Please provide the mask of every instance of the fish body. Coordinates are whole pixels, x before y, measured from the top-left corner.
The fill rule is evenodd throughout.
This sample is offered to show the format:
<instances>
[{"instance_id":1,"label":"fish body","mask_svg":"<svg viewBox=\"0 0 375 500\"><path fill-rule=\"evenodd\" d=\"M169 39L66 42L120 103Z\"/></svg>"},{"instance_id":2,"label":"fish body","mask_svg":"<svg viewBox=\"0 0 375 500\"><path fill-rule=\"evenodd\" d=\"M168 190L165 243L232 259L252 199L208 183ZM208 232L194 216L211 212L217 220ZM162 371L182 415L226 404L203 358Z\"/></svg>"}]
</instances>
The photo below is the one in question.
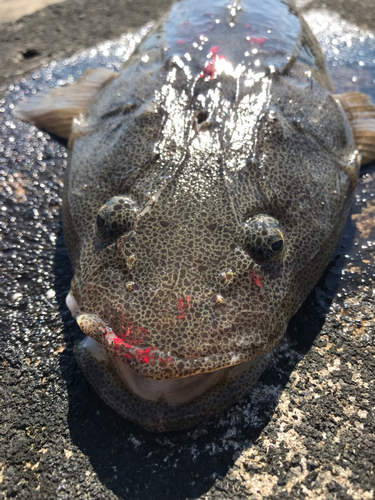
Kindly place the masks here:
<instances>
[{"instance_id":1,"label":"fish body","mask_svg":"<svg viewBox=\"0 0 375 500\"><path fill-rule=\"evenodd\" d=\"M125 417L155 432L185 428L231 405L249 390L269 362L270 354L283 336L289 320L313 288L327 264L344 228L358 173L360 159L350 123L339 101L334 97L321 52L308 26L289 2L278 0L245 0L236 2L183 0L175 4L163 21L145 38L115 78L108 78L85 112L75 118L69 140L72 148L65 181L63 208L64 235L75 274L67 302L86 337L75 349L76 357L85 374L102 398Z\"/></svg>"}]
</instances>

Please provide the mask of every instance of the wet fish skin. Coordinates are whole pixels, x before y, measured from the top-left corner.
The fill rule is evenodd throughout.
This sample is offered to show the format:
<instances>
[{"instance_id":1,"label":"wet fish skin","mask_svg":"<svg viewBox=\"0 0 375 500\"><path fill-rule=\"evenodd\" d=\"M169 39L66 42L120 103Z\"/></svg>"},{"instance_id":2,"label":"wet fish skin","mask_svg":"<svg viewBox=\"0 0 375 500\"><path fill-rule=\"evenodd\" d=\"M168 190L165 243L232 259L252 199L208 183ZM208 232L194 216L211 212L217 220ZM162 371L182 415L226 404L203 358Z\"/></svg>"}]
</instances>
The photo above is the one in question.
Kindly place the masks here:
<instances>
[{"instance_id":1,"label":"wet fish skin","mask_svg":"<svg viewBox=\"0 0 375 500\"><path fill-rule=\"evenodd\" d=\"M221 0L178 2L166 18L141 44L117 77L107 84L85 113L76 120L70 138L72 149L65 182L63 213L65 238L74 270L70 300L80 326L89 337L74 351L85 375L104 400L126 417L153 431L185 428L231 404L247 392L270 360L270 353L283 336L288 322L319 279L338 241L346 220L360 165L349 123L334 95L319 47L305 22L290 4L277 0L239 2L229 8ZM188 382L192 382L182 402L173 402ZM215 381L200 392L209 374L215 374ZM106 229L114 221L114 240ZM155 397L145 398L145 392L154 390ZM119 225L127 229L118 238Z\"/></svg>"}]
</instances>

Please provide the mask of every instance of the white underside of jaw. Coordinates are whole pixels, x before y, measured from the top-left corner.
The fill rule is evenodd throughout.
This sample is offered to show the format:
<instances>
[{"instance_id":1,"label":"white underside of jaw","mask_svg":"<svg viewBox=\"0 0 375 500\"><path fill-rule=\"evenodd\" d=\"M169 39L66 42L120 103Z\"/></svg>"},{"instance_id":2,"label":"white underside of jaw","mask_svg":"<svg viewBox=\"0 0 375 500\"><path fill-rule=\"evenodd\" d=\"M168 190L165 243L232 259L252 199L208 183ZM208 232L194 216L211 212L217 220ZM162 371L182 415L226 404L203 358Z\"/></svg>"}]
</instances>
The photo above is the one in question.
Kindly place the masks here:
<instances>
[{"instance_id":1,"label":"white underside of jaw","mask_svg":"<svg viewBox=\"0 0 375 500\"><path fill-rule=\"evenodd\" d=\"M131 390L136 395L150 401L161 402L165 402L171 404L179 404L187 402L206 392L208 388L216 384L224 374L225 369L206 374L197 374L183 378L164 380L157 380L149 379L139 374L129 367L126 363L114 358L114 363L121 378Z\"/></svg>"},{"instance_id":2,"label":"white underside of jaw","mask_svg":"<svg viewBox=\"0 0 375 500\"><path fill-rule=\"evenodd\" d=\"M87 349L92 357L99 363L114 366L120 378L132 393L145 400L170 404L179 404L186 403L206 392L209 388L217 384L222 378L226 377L229 369L231 380L236 377L256 363L252 360L237 365L233 367L220 369L213 372L194 375L183 378L164 380L156 380L147 378L139 374L125 363L114 356L104 347L92 338L87 336L82 342L80 347Z\"/></svg>"},{"instance_id":3,"label":"white underside of jaw","mask_svg":"<svg viewBox=\"0 0 375 500\"><path fill-rule=\"evenodd\" d=\"M66 297L66 304L70 311L74 319L75 318L79 315L80 312L80 309L76 301L70 291Z\"/></svg>"}]
</instances>

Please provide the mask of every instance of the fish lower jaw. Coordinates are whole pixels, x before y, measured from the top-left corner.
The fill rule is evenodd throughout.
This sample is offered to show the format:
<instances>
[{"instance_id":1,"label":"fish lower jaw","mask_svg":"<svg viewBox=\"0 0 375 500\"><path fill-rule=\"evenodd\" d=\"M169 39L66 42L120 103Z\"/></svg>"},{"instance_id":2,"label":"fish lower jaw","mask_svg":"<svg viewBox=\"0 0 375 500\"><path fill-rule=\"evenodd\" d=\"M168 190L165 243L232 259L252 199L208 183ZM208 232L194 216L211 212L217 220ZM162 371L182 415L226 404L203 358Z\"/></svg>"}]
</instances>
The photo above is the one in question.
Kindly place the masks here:
<instances>
[{"instance_id":1,"label":"fish lower jaw","mask_svg":"<svg viewBox=\"0 0 375 500\"><path fill-rule=\"evenodd\" d=\"M216 413L220 412L233 404L245 394L257 380L272 359L272 353L242 363L205 374L197 374L182 378L163 380L149 379L135 372L131 367L127 367L100 343L87 336L76 345L74 350L77 361L88 381L103 400L123 417L153 432L161 432L186 429Z\"/></svg>"},{"instance_id":2,"label":"fish lower jaw","mask_svg":"<svg viewBox=\"0 0 375 500\"><path fill-rule=\"evenodd\" d=\"M225 385L232 380L240 376L243 372L248 371L251 367L256 365L259 360L252 360L230 367L223 368L212 372L191 375L186 377L161 380L148 378L138 373L129 366L126 362L122 361L105 348L102 344L101 344L87 335L79 344L78 349L87 351L93 361L101 365L105 371L116 375L121 382L132 395L133 397L140 398L149 402L171 405L179 405L188 403L201 396L215 386Z\"/></svg>"}]
</instances>

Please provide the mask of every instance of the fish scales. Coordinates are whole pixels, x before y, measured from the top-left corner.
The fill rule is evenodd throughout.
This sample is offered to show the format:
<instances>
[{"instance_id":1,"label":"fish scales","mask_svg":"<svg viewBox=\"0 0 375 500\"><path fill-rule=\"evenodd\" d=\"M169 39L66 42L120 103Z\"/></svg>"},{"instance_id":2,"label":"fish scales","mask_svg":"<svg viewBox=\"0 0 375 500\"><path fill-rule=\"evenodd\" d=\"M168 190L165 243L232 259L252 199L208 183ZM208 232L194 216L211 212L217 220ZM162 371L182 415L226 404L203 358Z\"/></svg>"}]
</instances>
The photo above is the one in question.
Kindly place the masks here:
<instances>
[{"instance_id":1,"label":"fish scales","mask_svg":"<svg viewBox=\"0 0 375 500\"><path fill-rule=\"evenodd\" d=\"M65 239L75 273L67 303L87 337L75 349L76 357L85 374L102 398L127 418L155 431L185 428L229 406L247 392L270 361L271 353L285 332L287 324L320 277L338 241L346 221L360 163L349 122L336 97L325 69L323 56L311 31L289 2L275 0L234 2L182 0L140 44L116 77L110 80L74 122L69 141L72 148L65 181L63 212Z\"/></svg>"}]
</instances>

